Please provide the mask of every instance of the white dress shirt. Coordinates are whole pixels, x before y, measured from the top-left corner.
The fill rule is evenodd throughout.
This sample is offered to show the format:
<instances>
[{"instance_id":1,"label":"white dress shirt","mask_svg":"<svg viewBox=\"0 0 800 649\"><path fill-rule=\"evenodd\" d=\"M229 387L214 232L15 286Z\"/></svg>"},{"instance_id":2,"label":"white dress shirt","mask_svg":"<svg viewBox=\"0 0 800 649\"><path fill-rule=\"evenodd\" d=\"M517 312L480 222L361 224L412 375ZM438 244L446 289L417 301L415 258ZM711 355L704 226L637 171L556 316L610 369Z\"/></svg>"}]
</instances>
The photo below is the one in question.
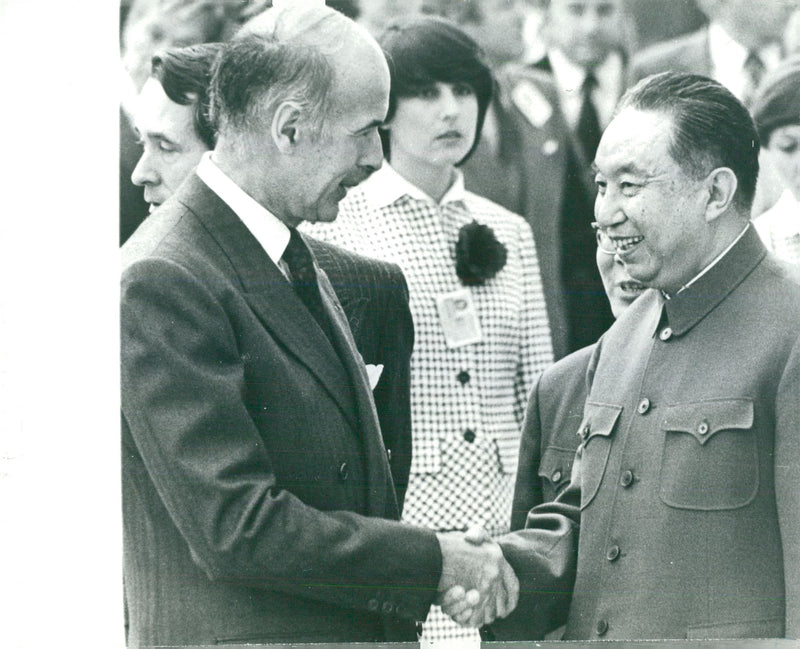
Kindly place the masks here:
<instances>
[{"instance_id":1,"label":"white dress shirt","mask_svg":"<svg viewBox=\"0 0 800 649\"><path fill-rule=\"evenodd\" d=\"M548 51L548 56L558 88L560 106L570 128L574 130L578 122L583 101L582 86L587 74L587 70L575 64L558 48ZM604 128L611 120L615 108L624 88L624 74L622 58L619 52L613 52L593 71L598 83L592 92L592 100L600 122L600 126Z\"/></svg>"},{"instance_id":2,"label":"white dress shirt","mask_svg":"<svg viewBox=\"0 0 800 649\"><path fill-rule=\"evenodd\" d=\"M747 74L744 68L749 52L747 48L733 39L721 26L715 23L711 23L708 30L709 38L709 47L714 79L730 90L737 98L742 99L747 87ZM780 46L776 42L763 47L756 52L764 65L767 72L777 66L781 58Z\"/></svg>"},{"instance_id":3,"label":"white dress shirt","mask_svg":"<svg viewBox=\"0 0 800 649\"><path fill-rule=\"evenodd\" d=\"M271 259L288 279L287 269L281 258L289 242L290 236L289 228L279 219L250 196L222 171L213 161L212 152L207 152L202 157L196 171L201 180L229 206L253 235Z\"/></svg>"}]
</instances>

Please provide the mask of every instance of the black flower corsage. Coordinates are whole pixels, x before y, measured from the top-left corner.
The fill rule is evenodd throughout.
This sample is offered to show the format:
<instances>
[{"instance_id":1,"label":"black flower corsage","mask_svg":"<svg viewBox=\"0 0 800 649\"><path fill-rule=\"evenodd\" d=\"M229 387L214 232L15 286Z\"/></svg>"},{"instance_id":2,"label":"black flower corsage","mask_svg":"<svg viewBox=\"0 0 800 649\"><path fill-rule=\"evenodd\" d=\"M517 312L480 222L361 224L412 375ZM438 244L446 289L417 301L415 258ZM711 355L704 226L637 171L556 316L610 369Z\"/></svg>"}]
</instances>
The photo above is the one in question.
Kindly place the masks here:
<instances>
[{"instance_id":1,"label":"black flower corsage","mask_svg":"<svg viewBox=\"0 0 800 649\"><path fill-rule=\"evenodd\" d=\"M456 273L464 285L471 286L479 286L491 279L504 267L507 259L507 251L505 246L497 240L492 229L473 220L472 222L461 227L456 245Z\"/></svg>"}]
</instances>

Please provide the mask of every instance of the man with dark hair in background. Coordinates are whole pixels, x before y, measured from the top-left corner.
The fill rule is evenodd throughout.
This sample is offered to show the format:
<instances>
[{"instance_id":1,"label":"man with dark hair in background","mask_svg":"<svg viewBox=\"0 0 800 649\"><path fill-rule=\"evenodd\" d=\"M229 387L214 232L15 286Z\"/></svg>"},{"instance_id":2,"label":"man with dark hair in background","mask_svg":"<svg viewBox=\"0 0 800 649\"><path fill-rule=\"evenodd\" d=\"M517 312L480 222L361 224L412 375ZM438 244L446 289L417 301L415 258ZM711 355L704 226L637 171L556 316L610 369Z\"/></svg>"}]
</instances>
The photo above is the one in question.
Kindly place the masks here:
<instances>
[{"instance_id":1,"label":"man with dark hair in background","mask_svg":"<svg viewBox=\"0 0 800 649\"><path fill-rule=\"evenodd\" d=\"M399 508L366 373L333 290L296 227L301 221L335 220L341 198L382 163L378 129L388 108L389 73L381 51L365 31L334 10L320 6L292 5L264 14L259 36L245 32L223 47L211 81L217 144L173 195L150 216L123 247L122 300L122 453L126 596L132 645L231 644L285 641L343 642L414 638L414 624L445 591L466 592L466 600L487 608L486 619L507 614L516 604L517 581L496 544L471 545L458 533L440 533L399 523Z\"/></svg>"},{"instance_id":2,"label":"man with dark hair in background","mask_svg":"<svg viewBox=\"0 0 800 649\"><path fill-rule=\"evenodd\" d=\"M565 639L767 638L800 636L800 334L800 274L767 252L749 219L758 173L758 135L746 108L721 84L702 76L666 73L645 79L623 97L619 111L603 135L596 156L596 227L614 247L629 276L651 287L623 313L598 344L587 371L588 396L579 430L581 438L571 485L555 502L532 508L524 528L498 540L521 582L520 604L515 614L492 626L496 633L531 637L564 619L570 597Z\"/></svg>"},{"instance_id":3,"label":"man with dark hair in background","mask_svg":"<svg viewBox=\"0 0 800 649\"><path fill-rule=\"evenodd\" d=\"M151 75L144 84L134 105L133 126L143 150L130 178L135 185L144 187L144 196L151 212L172 195L179 185L198 164L203 153L213 148L216 135L208 117L208 92L213 62L221 47L219 42L166 50L153 57Z\"/></svg>"}]
</instances>

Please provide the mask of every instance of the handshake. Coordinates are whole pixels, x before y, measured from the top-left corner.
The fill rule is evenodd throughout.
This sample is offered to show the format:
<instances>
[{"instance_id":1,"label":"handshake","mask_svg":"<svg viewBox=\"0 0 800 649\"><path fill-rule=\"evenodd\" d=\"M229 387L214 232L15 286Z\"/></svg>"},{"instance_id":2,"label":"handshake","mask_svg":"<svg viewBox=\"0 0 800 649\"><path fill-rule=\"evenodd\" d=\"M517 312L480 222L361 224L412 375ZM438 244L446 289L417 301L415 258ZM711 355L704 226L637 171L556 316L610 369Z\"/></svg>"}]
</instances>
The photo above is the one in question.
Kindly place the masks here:
<instances>
[{"instance_id":1,"label":"handshake","mask_svg":"<svg viewBox=\"0 0 800 649\"><path fill-rule=\"evenodd\" d=\"M485 530L479 527L469 528L465 534L455 533L437 533L443 557L442 574L435 603L456 622L463 626L477 628L509 615L518 604L519 582L512 568L506 561L498 544L494 542Z\"/></svg>"}]
</instances>

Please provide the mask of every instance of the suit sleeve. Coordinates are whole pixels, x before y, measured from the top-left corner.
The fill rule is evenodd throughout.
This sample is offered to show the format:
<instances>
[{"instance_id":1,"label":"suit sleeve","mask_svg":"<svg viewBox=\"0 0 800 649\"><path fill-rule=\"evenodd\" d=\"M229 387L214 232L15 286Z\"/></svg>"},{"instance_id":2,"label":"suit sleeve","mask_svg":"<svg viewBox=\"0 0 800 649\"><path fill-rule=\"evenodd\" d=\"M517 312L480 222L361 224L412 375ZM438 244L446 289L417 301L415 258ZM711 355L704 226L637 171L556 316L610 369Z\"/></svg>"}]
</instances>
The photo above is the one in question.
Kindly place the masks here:
<instances>
[{"instance_id":1,"label":"suit sleeve","mask_svg":"<svg viewBox=\"0 0 800 649\"><path fill-rule=\"evenodd\" d=\"M410 360L414 343L414 327L409 305L409 294L406 280L399 267L390 266L395 272L387 275L387 285L379 288L384 297L379 307L378 320L383 323L378 349L379 361L385 367L373 392L385 445L392 453L390 463L398 501L401 511L409 479L412 454L412 433L410 395Z\"/></svg>"},{"instance_id":2,"label":"suit sleeve","mask_svg":"<svg viewBox=\"0 0 800 649\"><path fill-rule=\"evenodd\" d=\"M541 458L541 441L542 435L539 408L539 379L531 392L522 431L515 488L513 499L510 530L518 530L524 528L528 513L532 508L544 502L541 484L538 474L538 469Z\"/></svg>"},{"instance_id":3,"label":"suit sleeve","mask_svg":"<svg viewBox=\"0 0 800 649\"><path fill-rule=\"evenodd\" d=\"M123 273L121 304L122 408L136 446L154 486L196 562L211 579L288 592L349 607L368 609L369 599L391 603L392 612L411 619L423 619L436 592L441 570L441 555L435 535L430 531L344 511L323 512L308 506L277 484L272 461L245 403L246 371L227 306L238 294L213 278L202 280L178 264L163 260L142 260Z\"/></svg>"},{"instance_id":4,"label":"suit sleeve","mask_svg":"<svg viewBox=\"0 0 800 649\"><path fill-rule=\"evenodd\" d=\"M787 638L800 638L800 505L800 420L800 338L795 344L779 385L776 403L775 452L775 490L783 552L784 578L786 594L786 609L785 632Z\"/></svg>"}]
</instances>

